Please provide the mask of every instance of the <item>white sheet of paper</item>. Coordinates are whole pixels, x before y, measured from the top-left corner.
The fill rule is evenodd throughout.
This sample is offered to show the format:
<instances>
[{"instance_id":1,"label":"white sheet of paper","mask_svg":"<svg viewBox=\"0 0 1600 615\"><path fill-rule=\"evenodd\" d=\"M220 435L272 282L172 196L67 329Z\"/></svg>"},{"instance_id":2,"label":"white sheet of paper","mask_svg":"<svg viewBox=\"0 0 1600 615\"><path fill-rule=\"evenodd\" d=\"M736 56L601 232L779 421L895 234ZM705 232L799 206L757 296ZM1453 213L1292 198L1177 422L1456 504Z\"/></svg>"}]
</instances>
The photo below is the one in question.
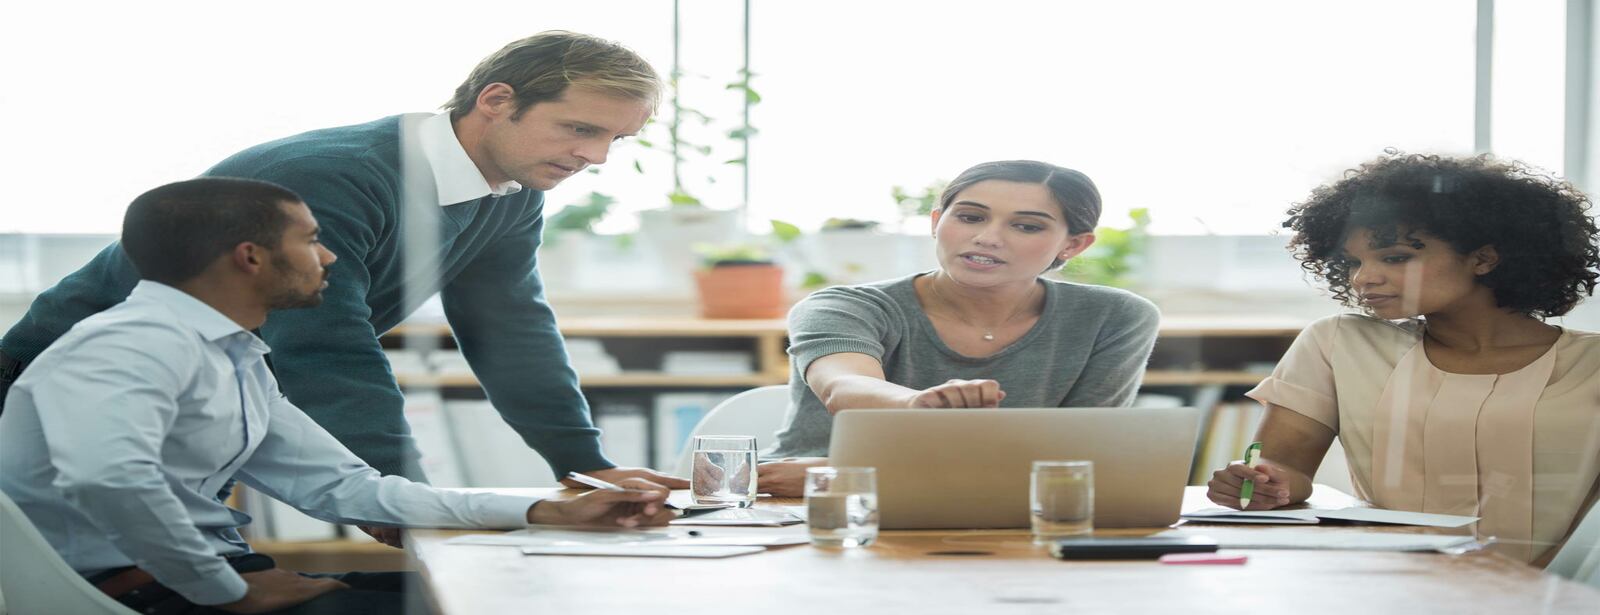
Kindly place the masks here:
<instances>
[{"instance_id":1,"label":"white sheet of paper","mask_svg":"<svg viewBox=\"0 0 1600 615\"><path fill-rule=\"evenodd\" d=\"M676 519L668 523L673 526L750 526L775 527L798 524L805 521L801 518L782 510L755 508L728 508L693 516Z\"/></svg>"},{"instance_id":2,"label":"white sheet of paper","mask_svg":"<svg viewBox=\"0 0 1600 615\"><path fill-rule=\"evenodd\" d=\"M1360 522L1379 523L1449 528L1460 527L1479 521L1479 517L1401 511L1373 508L1352 507L1333 511L1317 511L1317 516L1324 519L1335 519Z\"/></svg>"},{"instance_id":3,"label":"white sheet of paper","mask_svg":"<svg viewBox=\"0 0 1600 615\"><path fill-rule=\"evenodd\" d=\"M640 529L559 530L541 529L518 530L495 534L470 534L449 539L445 544L462 545L533 547L600 546L784 546L808 543L808 532L789 529L778 530L769 528L720 528L691 530L671 528L644 528Z\"/></svg>"},{"instance_id":4,"label":"white sheet of paper","mask_svg":"<svg viewBox=\"0 0 1600 615\"><path fill-rule=\"evenodd\" d=\"M1308 508L1284 510L1242 511L1219 507L1214 507L1183 514L1181 518L1208 523L1314 524L1320 519L1329 519L1359 522L1448 528L1461 527L1477 521L1478 517L1400 511L1366 507L1354 507L1339 509L1320 509Z\"/></svg>"},{"instance_id":5,"label":"white sheet of paper","mask_svg":"<svg viewBox=\"0 0 1600 615\"><path fill-rule=\"evenodd\" d=\"M766 548L759 546L665 546L643 545L587 545L585 546L525 546L520 549L526 555L608 556L629 557L711 558L721 558L763 552Z\"/></svg>"},{"instance_id":6,"label":"white sheet of paper","mask_svg":"<svg viewBox=\"0 0 1600 615\"><path fill-rule=\"evenodd\" d=\"M1180 518L1207 523L1275 524L1313 525L1319 523L1317 511L1310 509L1251 511L1242 511L1228 508L1216 507L1185 513Z\"/></svg>"},{"instance_id":7,"label":"white sheet of paper","mask_svg":"<svg viewBox=\"0 0 1600 615\"><path fill-rule=\"evenodd\" d=\"M1179 537L1205 536L1217 541L1221 548L1252 549L1399 551L1435 551L1470 545L1475 539L1469 536L1336 531L1288 528L1235 529L1225 528L1168 529L1156 535Z\"/></svg>"},{"instance_id":8,"label":"white sheet of paper","mask_svg":"<svg viewBox=\"0 0 1600 615\"><path fill-rule=\"evenodd\" d=\"M495 534L474 534L459 536L447 540L445 544L462 545L522 546L564 546L642 544L654 542L668 542L688 535L681 532L676 535L652 529L557 529L532 528Z\"/></svg>"}]
</instances>

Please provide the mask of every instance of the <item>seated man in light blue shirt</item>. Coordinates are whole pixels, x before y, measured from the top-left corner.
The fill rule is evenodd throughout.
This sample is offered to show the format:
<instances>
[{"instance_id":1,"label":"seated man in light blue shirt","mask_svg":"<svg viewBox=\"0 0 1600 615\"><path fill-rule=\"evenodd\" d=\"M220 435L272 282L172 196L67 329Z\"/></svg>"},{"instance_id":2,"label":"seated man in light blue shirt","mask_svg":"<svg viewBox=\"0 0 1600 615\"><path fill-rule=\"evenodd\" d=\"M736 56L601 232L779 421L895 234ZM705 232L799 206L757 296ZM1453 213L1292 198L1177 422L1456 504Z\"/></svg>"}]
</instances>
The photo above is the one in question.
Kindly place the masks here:
<instances>
[{"instance_id":1,"label":"seated man in light blue shirt","mask_svg":"<svg viewBox=\"0 0 1600 615\"><path fill-rule=\"evenodd\" d=\"M317 306L334 256L318 242L316 220L297 194L271 183L232 178L204 178L162 186L136 198L126 213L121 243L143 278L125 302L74 325L17 381L0 422L0 485L73 568L124 604L146 613L398 613L403 606L397 578L358 573L339 578L315 578L276 569L269 558L251 552L236 530L251 520L216 498L231 477L322 520L350 524L468 528L518 528L527 523L633 525L664 523L666 488L638 478L622 480L628 491L594 491L568 501L437 490L397 476L380 476L282 396L264 358L269 348L252 333L274 309Z\"/></svg>"}]
</instances>

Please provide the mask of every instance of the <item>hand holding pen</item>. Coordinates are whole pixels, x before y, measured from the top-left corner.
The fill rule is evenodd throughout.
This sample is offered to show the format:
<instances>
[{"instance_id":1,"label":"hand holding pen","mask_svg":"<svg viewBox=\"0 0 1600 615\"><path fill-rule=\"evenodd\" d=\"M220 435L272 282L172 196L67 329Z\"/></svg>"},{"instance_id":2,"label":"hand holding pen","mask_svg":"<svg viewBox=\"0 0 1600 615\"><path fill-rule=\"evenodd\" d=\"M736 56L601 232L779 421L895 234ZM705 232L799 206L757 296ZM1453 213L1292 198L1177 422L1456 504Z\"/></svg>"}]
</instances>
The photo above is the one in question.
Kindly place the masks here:
<instances>
[{"instance_id":1,"label":"hand holding pen","mask_svg":"<svg viewBox=\"0 0 1600 615\"><path fill-rule=\"evenodd\" d=\"M638 478L625 478L619 485L579 475L595 483L586 483L597 489L567 500L543 500L532 507L528 514L528 523L546 525L570 525L634 527L644 525L663 525L674 516L666 507L665 501L669 491L666 487Z\"/></svg>"},{"instance_id":2,"label":"hand holding pen","mask_svg":"<svg viewBox=\"0 0 1600 615\"><path fill-rule=\"evenodd\" d=\"M1248 468L1254 468L1260 464L1260 454L1262 446L1260 442L1253 442L1247 449L1244 455L1243 464ZM1255 483L1253 478L1248 478L1242 485L1240 490L1239 509L1248 509L1253 496Z\"/></svg>"},{"instance_id":3,"label":"hand holding pen","mask_svg":"<svg viewBox=\"0 0 1600 615\"><path fill-rule=\"evenodd\" d=\"M1290 475L1288 470L1260 459L1261 443L1254 443L1246 451L1245 459L1215 471L1208 485L1208 498L1216 504L1242 510L1268 510L1289 504Z\"/></svg>"}]
</instances>

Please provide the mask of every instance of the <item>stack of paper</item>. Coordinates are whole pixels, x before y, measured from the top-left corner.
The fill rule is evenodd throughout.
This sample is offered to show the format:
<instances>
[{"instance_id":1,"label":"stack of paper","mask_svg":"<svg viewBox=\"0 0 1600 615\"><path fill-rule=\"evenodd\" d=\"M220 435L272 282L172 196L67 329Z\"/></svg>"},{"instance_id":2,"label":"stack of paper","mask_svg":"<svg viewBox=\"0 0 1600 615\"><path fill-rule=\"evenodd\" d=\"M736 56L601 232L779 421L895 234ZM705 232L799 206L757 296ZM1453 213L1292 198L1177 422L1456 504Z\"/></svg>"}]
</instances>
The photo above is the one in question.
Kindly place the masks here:
<instances>
[{"instance_id":1,"label":"stack of paper","mask_svg":"<svg viewBox=\"0 0 1600 615\"><path fill-rule=\"evenodd\" d=\"M752 354L742 351L698 351L681 350L664 352L661 370L667 374L682 375L745 375L754 373Z\"/></svg>"},{"instance_id":2,"label":"stack of paper","mask_svg":"<svg viewBox=\"0 0 1600 615\"><path fill-rule=\"evenodd\" d=\"M444 350L427 354L427 359L433 372L442 376L469 376L473 375L472 369L460 351L454 350Z\"/></svg>"},{"instance_id":3,"label":"stack of paper","mask_svg":"<svg viewBox=\"0 0 1600 615\"><path fill-rule=\"evenodd\" d=\"M1237 528L1171 529L1155 535L1163 537L1186 537L1203 536L1216 541L1221 548L1251 549L1402 551L1449 551L1474 548L1477 544L1474 536L1398 533L1355 532L1277 528L1241 529Z\"/></svg>"},{"instance_id":4,"label":"stack of paper","mask_svg":"<svg viewBox=\"0 0 1600 615\"><path fill-rule=\"evenodd\" d=\"M641 405L627 400L596 397L594 401L594 422L602 432L601 439L604 453L616 465L626 467L645 467L650 465L649 452L650 439L647 413Z\"/></svg>"},{"instance_id":5,"label":"stack of paper","mask_svg":"<svg viewBox=\"0 0 1600 615\"><path fill-rule=\"evenodd\" d=\"M1323 519L1359 522L1451 528L1464 526L1476 522L1478 517L1390 510L1366 507L1354 507L1339 509L1325 509L1305 508L1256 511L1242 511L1220 507L1205 509L1183 514L1182 519L1206 523L1275 524L1318 524Z\"/></svg>"},{"instance_id":6,"label":"stack of paper","mask_svg":"<svg viewBox=\"0 0 1600 615\"><path fill-rule=\"evenodd\" d=\"M565 342L570 362L574 370L581 376L612 375L620 374L622 370L618 361L615 357L606 352L600 340L591 338L567 338Z\"/></svg>"},{"instance_id":7,"label":"stack of paper","mask_svg":"<svg viewBox=\"0 0 1600 615\"><path fill-rule=\"evenodd\" d=\"M488 400L445 400L443 414L458 446L458 458L461 464L461 474L467 487L552 487L559 486L548 463L536 452L508 425Z\"/></svg>"},{"instance_id":8,"label":"stack of paper","mask_svg":"<svg viewBox=\"0 0 1600 615\"><path fill-rule=\"evenodd\" d=\"M774 527L798 524L805 522L802 518L783 510L756 508L724 508L708 512L684 516L669 522L670 525L697 526L751 526Z\"/></svg>"},{"instance_id":9,"label":"stack of paper","mask_svg":"<svg viewBox=\"0 0 1600 615\"><path fill-rule=\"evenodd\" d=\"M808 541L807 532L762 530L755 531L717 530L687 530L672 528L615 529L607 528L588 529L537 527L497 534L468 535L450 539L447 544L518 547L526 555L575 555L598 556L718 558L762 552L768 547L803 544Z\"/></svg>"},{"instance_id":10,"label":"stack of paper","mask_svg":"<svg viewBox=\"0 0 1600 615\"><path fill-rule=\"evenodd\" d=\"M661 393L655 396L654 413L655 462L653 467L659 470L670 472L674 471L694 429L709 410L732 395L727 393L683 391Z\"/></svg>"},{"instance_id":11,"label":"stack of paper","mask_svg":"<svg viewBox=\"0 0 1600 615\"><path fill-rule=\"evenodd\" d=\"M426 361L424 352L416 350L400 349L385 349L384 353L395 376L399 378L407 378L426 377L432 372Z\"/></svg>"},{"instance_id":12,"label":"stack of paper","mask_svg":"<svg viewBox=\"0 0 1600 615\"><path fill-rule=\"evenodd\" d=\"M412 390L405 393L403 412L421 456L418 462L434 487L468 487L456 442L444 413L444 401L437 390Z\"/></svg>"}]
</instances>

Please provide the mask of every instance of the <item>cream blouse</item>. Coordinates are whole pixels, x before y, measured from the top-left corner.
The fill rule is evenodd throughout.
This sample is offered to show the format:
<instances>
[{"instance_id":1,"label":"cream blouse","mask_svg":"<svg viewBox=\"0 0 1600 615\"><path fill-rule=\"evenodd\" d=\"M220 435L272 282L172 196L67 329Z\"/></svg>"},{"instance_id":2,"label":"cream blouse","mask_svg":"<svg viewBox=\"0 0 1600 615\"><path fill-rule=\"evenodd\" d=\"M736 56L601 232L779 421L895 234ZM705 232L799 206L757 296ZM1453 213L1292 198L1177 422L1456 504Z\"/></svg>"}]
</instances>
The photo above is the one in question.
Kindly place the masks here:
<instances>
[{"instance_id":1,"label":"cream blouse","mask_svg":"<svg viewBox=\"0 0 1600 615\"><path fill-rule=\"evenodd\" d=\"M1508 374L1462 375L1436 369L1424 353L1420 321L1396 323L1357 315L1340 315L1316 321L1299 335L1271 375L1246 395L1299 413L1332 428L1344 446L1357 496L1381 508L1483 517L1475 529L1479 536L1496 536L1498 551L1528 562L1535 559L1564 538L1600 473L1600 334L1565 329L1550 350L1527 366Z\"/></svg>"}]
</instances>

